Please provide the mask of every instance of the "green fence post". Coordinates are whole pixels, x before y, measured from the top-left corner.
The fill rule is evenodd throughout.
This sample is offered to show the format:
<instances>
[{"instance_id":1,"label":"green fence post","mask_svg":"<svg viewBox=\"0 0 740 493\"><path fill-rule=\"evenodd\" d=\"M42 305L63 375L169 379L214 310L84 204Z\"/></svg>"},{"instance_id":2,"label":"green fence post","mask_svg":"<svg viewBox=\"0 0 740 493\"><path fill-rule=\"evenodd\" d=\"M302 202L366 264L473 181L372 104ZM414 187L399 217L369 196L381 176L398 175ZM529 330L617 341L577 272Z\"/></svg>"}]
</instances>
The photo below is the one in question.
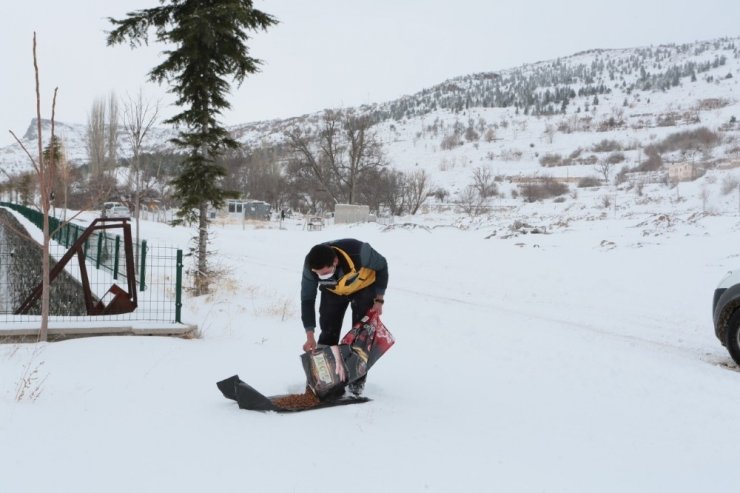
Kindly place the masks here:
<instances>
[{"instance_id":1,"label":"green fence post","mask_svg":"<svg viewBox=\"0 0 740 493\"><path fill-rule=\"evenodd\" d=\"M113 279L118 279L119 262L120 240L120 235L116 235L115 240L115 247L114 262Z\"/></svg>"},{"instance_id":2,"label":"green fence post","mask_svg":"<svg viewBox=\"0 0 740 493\"><path fill-rule=\"evenodd\" d=\"M97 238L97 249L96 268L99 270L100 266L102 255L102 245L103 235L98 233Z\"/></svg>"},{"instance_id":3,"label":"green fence post","mask_svg":"<svg viewBox=\"0 0 740 493\"><path fill-rule=\"evenodd\" d=\"M183 259L183 255L182 250L178 249L177 251L176 270L176 298L175 305L176 313L175 320L177 323L181 323L182 291L182 279Z\"/></svg>"},{"instance_id":4,"label":"green fence post","mask_svg":"<svg viewBox=\"0 0 740 493\"><path fill-rule=\"evenodd\" d=\"M140 291L144 291L146 285L145 280L146 266L146 262L147 244L146 240L141 241L140 258Z\"/></svg>"},{"instance_id":5,"label":"green fence post","mask_svg":"<svg viewBox=\"0 0 740 493\"><path fill-rule=\"evenodd\" d=\"M59 242L61 235L61 231L59 228L59 220L55 217L50 214L49 219L49 225L50 231L54 231L52 237L55 241Z\"/></svg>"}]
</instances>

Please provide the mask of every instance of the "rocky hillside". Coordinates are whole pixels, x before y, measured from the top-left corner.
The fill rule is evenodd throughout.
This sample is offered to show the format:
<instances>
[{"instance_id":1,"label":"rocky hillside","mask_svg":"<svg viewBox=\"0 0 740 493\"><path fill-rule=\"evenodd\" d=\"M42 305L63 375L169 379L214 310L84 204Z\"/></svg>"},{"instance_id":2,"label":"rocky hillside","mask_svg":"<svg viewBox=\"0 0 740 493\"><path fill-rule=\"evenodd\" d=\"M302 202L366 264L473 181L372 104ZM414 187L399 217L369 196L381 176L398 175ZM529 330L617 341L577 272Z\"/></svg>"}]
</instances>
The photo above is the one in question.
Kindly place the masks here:
<instances>
[{"instance_id":1,"label":"rocky hillside","mask_svg":"<svg viewBox=\"0 0 740 493\"><path fill-rule=\"evenodd\" d=\"M726 38L688 44L613 50L593 50L498 72L461 76L396 100L346 110L372 117L375 130L384 143L389 163L400 170L424 169L451 194L460 193L470 181L474 169L487 166L496 176L524 179L533 176L550 176L563 180L603 175L600 163L612 160L612 176L623 168L634 170L650 158L649 152L658 152L662 166L687 162L702 169L732 166L740 157L738 83L740 76L740 38ZM237 139L252 149L271 145L282 140L285 130L296 127L315 129L320 125L322 112L288 119L247 123L230 128ZM57 132L65 143L68 158L79 165L86 163L85 124L57 123ZM0 149L0 163L8 175L31 169L29 161L17 144ZM159 127L147 144L152 149L167 149L174 130ZM36 124L32 122L23 138L32 150ZM711 142L702 142L698 134L680 136L705 129L712 135ZM126 157L130 150L122 137L118 156Z\"/></svg>"}]
</instances>

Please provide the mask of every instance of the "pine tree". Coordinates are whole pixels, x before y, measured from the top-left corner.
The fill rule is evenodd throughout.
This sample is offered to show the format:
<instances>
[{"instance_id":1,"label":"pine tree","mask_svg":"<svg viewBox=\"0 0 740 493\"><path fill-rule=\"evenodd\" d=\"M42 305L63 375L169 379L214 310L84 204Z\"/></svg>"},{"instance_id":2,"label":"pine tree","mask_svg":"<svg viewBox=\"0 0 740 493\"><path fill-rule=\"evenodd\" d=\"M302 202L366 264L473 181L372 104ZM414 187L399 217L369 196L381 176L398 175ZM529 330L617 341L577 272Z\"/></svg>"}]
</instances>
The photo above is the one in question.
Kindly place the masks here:
<instances>
[{"instance_id":1,"label":"pine tree","mask_svg":"<svg viewBox=\"0 0 740 493\"><path fill-rule=\"evenodd\" d=\"M63 143L59 137L55 135L43 150L43 158L45 163L48 163L49 169L48 168L51 190L50 199L55 208L58 197L64 200L63 204L66 208L66 177L64 171L66 166ZM62 191L63 197L58 196Z\"/></svg>"},{"instance_id":2,"label":"pine tree","mask_svg":"<svg viewBox=\"0 0 740 493\"><path fill-rule=\"evenodd\" d=\"M217 119L230 105L226 98L230 88L229 75L239 86L247 75L258 71L261 61L250 56L246 43L248 39L247 31L265 30L278 22L274 17L254 8L252 0L160 0L163 6L131 12L122 20L108 19L116 28L108 34L108 46L128 41L132 48L148 42L149 29L154 29L156 40L167 45L164 61L149 72L150 80L160 83L167 81L171 86L170 91L177 96L176 105L183 110L164 122L184 128L173 141L186 155L178 175L173 182L180 205L177 223L198 224L197 248L196 253L197 266L194 283L196 294L206 294L209 289L210 279L207 258L208 228L207 207L220 208L233 194L224 188L225 169L215 161L227 149L239 146Z\"/></svg>"}]
</instances>

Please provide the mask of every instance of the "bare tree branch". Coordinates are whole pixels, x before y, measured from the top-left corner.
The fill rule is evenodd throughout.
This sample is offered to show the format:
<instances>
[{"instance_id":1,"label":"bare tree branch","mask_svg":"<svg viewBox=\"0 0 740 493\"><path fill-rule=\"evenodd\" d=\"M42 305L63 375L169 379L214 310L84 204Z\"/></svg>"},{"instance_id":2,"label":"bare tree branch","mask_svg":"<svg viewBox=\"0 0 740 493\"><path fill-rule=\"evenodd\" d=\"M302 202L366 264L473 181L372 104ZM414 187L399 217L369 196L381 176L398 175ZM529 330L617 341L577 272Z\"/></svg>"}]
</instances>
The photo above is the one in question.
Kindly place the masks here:
<instances>
[{"instance_id":1,"label":"bare tree branch","mask_svg":"<svg viewBox=\"0 0 740 493\"><path fill-rule=\"evenodd\" d=\"M36 172L39 173L40 171L37 163L30 153L21 141L12 130L10 132L16 141L21 147L26 154L28 156L32 163Z\"/></svg>"}]
</instances>

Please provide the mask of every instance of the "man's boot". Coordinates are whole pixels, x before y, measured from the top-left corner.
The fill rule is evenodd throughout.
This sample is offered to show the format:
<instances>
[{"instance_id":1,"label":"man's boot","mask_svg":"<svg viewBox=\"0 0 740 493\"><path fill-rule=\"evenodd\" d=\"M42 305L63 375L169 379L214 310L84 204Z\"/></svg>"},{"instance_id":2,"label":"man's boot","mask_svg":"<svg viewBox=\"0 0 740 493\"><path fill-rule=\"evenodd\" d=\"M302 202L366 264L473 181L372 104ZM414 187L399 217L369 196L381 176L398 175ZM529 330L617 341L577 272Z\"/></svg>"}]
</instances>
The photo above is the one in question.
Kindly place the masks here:
<instances>
[{"instance_id":1,"label":"man's boot","mask_svg":"<svg viewBox=\"0 0 740 493\"><path fill-rule=\"evenodd\" d=\"M367 375L365 375L353 382L348 385L349 391L355 396L360 396L363 392L366 381Z\"/></svg>"}]
</instances>

